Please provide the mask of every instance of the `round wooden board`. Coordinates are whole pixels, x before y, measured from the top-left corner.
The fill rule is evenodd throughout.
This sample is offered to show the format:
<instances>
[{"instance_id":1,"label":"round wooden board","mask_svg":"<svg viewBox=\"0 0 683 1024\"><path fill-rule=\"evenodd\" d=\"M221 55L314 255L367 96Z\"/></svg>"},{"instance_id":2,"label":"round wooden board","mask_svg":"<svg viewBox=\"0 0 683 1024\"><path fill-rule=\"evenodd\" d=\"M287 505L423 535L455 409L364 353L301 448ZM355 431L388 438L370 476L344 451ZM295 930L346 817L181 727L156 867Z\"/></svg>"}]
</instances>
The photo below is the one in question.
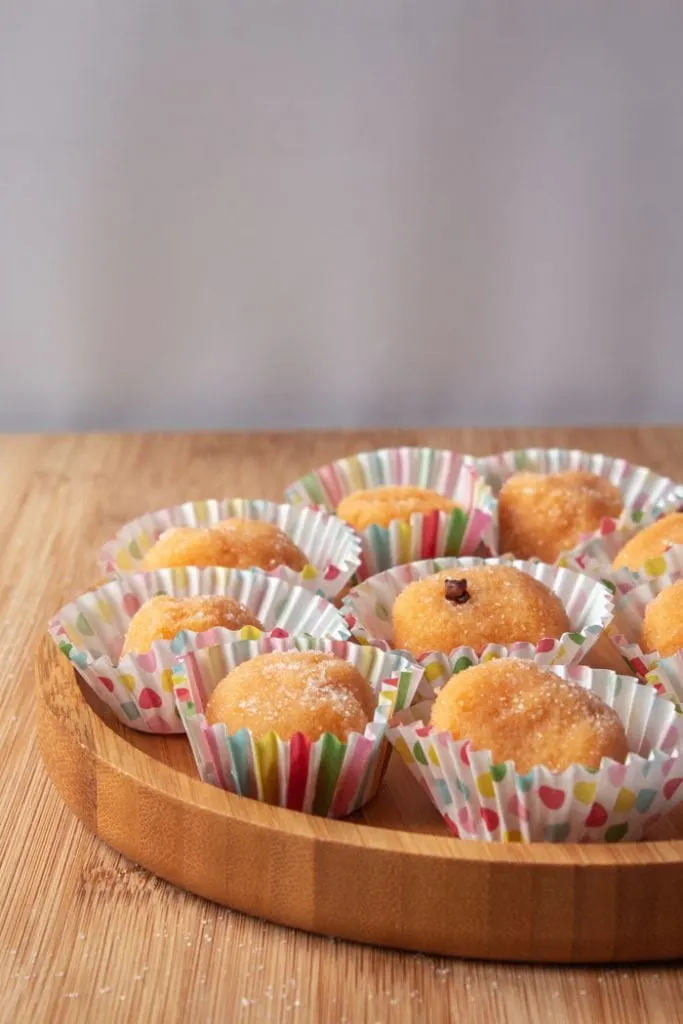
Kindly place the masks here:
<instances>
[{"instance_id":1,"label":"round wooden board","mask_svg":"<svg viewBox=\"0 0 683 1024\"><path fill-rule=\"evenodd\" d=\"M397 757L393 757L378 797L361 813L343 822L320 819L238 798L199 781L185 737L151 737L120 726L105 706L80 683L70 664L46 637L37 655L38 740L46 768L63 799L86 825L117 850L173 884L230 907L284 925L358 941L430 953L479 958L549 962L629 961L678 958L683 955L683 808L658 825L651 842L616 845L512 845L457 841L448 835L437 813Z\"/></svg>"}]
</instances>

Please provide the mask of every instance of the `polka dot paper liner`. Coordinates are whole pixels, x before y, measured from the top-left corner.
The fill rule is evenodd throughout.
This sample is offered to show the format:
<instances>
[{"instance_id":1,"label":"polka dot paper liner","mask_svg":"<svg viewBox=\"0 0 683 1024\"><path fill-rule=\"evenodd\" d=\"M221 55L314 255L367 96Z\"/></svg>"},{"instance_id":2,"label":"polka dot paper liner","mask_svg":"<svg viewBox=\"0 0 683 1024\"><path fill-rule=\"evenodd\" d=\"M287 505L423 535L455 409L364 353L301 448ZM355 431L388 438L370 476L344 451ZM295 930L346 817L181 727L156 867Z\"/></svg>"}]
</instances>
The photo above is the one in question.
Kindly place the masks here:
<instances>
[{"instance_id":1,"label":"polka dot paper liner","mask_svg":"<svg viewBox=\"0 0 683 1024\"><path fill-rule=\"evenodd\" d=\"M206 649L194 644L174 667L175 696L201 779L233 793L294 810L330 817L342 817L359 809L375 795L391 752L386 740L387 722L394 712L411 705L422 673L416 664L396 654L341 641L297 637L286 640L267 638L250 642L224 643ZM312 743L300 733L285 741L272 732L258 739L247 728L230 735L223 724L209 726L203 711L217 683L232 669L262 653L292 650L324 650L354 665L371 684L379 702L375 714L363 733L351 733L344 742L328 732Z\"/></svg>"},{"instance_id":2,"label":"polka dot paper liner","mask_svg":"<svg viewBox=\"0 0 683 1024\"><path fill-rule=\"evenodd\" d=\"M114 539L106 543L100 551L100 565L104 573L111 578L142 570L144 555L167 529L179 526L210 527L227 518L247 518L276 524L307 556L308 562L300 572L281 565L268 573L292 585L301 586L331 600L339 594L357 570L361 559L361 545L358 536L346 523L324 511L275 503L263 500L233 499L218 500L210 499L186 503L143 515L123 526ZM267 572L256 567L255 571Z\"/></svg>"},{"instance_id":3,"label":"polka dot paper liner","mask_svg":"<svg viewBox=\"0 0 683 1024\"><path fill-rule=\"evenodd\" d=\"M656 685L662 683L666 691L672 694L678 703L683 703L683 650L665 659L659 652L644 652L640 646L642 630L646 608L657 595L674 583L683 578L683 546L677 545L672 547L660 557L649 560L642 574L630 574L634 584L616 597L614 618L608 628L610 638L633 670L643 679Z\"/></svg>"},{"instance_id":4,"label":"polka dot paper liner","mask_svg":"<svg viewBox=\"0 0 683 1024\"><path fill-rule=\"evenodd\" d=\"M637 512L624 515L618 525L614 520L604 519L599 530L567 554L562 556L559 563L576 571L583 572L600 580L617 594L626 593L645 580L659 576L667 570L663 555L653 557L645 561L641 571L632 571L626 568L614 569L611 564L624 545L643 529L671 511L670 509L657 515Z\"/></svg>"},{"instance_id":5,"label":"polka dot paper liner","mask_svg":"<svg viewBox=\"0 0 683 1024\"><path fill-rule=\"evenodd\" d=\"M462 839L511 842L612 842L640 840L653 825L683 799L683 720L671 703L631 678L603 670L557 666L550 669L562 678L571 679L594 691L617 712L625 728L631 752L623 765L605 757L597 770L575 765L557 774L540 765L523 774L517 772L513 760L496 764L490 751L474 751L468 741L455 741L449 733L436 731L428 724L432 702L419 703L392 718L387 737L445 820L451 834Z\"/></svg>"},{"instance_id":6,"label":"polka dot paper liner","mask_svg":"<svg viewBox=\"0 0 683 1024\"><path fill-rule=\"evenodd\" d=\"M349 632L339 611L324 599L300 587L291 587L282 580L259 573L210 567L202 569L191 567L128 575L82 595L59 611L48 624L51 636L94 692L109 706L120 721L138 731L158 733L182 733L183 729L176 708L173 692L172 669L177 657L189 643L204 646L227 639L252 639L263 635L260 630L248 625L237 632L217 628L198 634L183 630L172 640L159 640L144 654L129 653L121 657L124 638L132 618L145 601L159 594L168 594L178 598L202 595L225 595L236 599L253 613L269 633L283 637L295 634L307 634L348 639Z\"/></svg>"},{"instance_id":7,"label":"polka dot paper liner","mask_svg":"<svg viewBox=\"0 0 683 1024\"><path fill-rule=\"evenodd\" d=\"M342 498L357 490L392 485L408 485L424 487L450 498L460 506L450 512L436 511L426 514L414 514L408 522L396 520L387 528L375 524L360 533L363 557L355 579L361 580L394 566L430 557L465 555L486 556L497 553L497 504L490 489L474 466L474 459L451 451L423 448L400 447L383 449L353 455L312 471L289 486L285 493L291 503L305 503L334 512Z\"/></svg>"},{"instance_id":8,"label":"polka dot paper liner","mask_svg":"<svg viewBox=\"0 0 683 1024\"><path fill-rule=\"evenodd\" d=\"M495 657L519 650L522 657L532 656L536 663L543 665L576 663L584 658L612 618L613 600L609 590L593 579L562 568L554 568L543 563L496 558L485 560L478 558L444 558L417 562L395 568L362 582L346 596L341 610L356 642L375 644L385 649L392 648L392 608L397 597L410 583L449 568L465 576L468 567L484 564L503 564L512 565L543 583L561 599L572 629L560 638L542 638L533 647L526 644L491 648ZM425 684L432 686L450 677L458 652L447 655L440 652L425 651L416 659L427 668Z\"/></svg>"},{"instance_id":9,"label":"polka dot paper liner","mask_svg":"<svg viewBox=\"0 0 683 1024\"><path fill-rule=\"evenodd\" d=\"M555 473L570 470L588 471L608 480L620 489L624 503L624 511L618 519L605 517L596 531L583 537L577 546L559 557L556 564L598 576L611 575L607 570L618 550L640 529L660 515L683 505L683 485L658 474L646 467L637 466L624 460L599 453L589 453L578 450L530 448L504 451L477 459L476 466L496 495L507 478L519 472Z\"/></svg>"}]
</instances>

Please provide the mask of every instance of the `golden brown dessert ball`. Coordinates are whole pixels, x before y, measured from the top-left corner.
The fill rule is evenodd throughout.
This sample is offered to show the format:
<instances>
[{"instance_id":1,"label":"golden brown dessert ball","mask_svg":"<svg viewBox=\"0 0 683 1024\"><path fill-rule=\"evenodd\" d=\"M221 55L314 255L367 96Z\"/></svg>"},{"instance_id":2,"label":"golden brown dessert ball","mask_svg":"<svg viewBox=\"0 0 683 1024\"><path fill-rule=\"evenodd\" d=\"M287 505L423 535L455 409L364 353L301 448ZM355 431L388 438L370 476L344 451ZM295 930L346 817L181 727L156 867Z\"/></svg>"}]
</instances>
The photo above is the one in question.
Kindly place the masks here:
<instances>
[{"instance_id":1,"label":"golden brown dessert ball","mask_svg":"<svg viewBox=\"0 0 683 1024\"><path fill-rule=\"evenodd\" d=\"M604 756L623 763L628 753L627 737L617 713L597 695L529 662L500 659L469 668L452 677L439 693L432 708L431 723L436 729L448 731L457 740L469 740L474 750L489 750L495 763L513 760L518 773L526 773L536 765L544 765L552 771L560 772L575 764L598 768Z\"/></svg>"},{"instance_id":2,"label":"golden brown dessert ball","mask_svg":"<svg viewBox=\"0 0 683 1024\"><path fill-rule=\"evenodd\" d=\"M414 486L381 486L373 488L358 490L343 498L337 507L336 514L357 530L362 531L374 524L386 527L394 520L409 521L413 513L428 513L435 510L448 512L458 507L457 503L433 490Z\"/></svg>"},{"instance_id":3,"label":"golden brown dessert ball","mask_svg":"<svg viewBox=\"0 0 683 1024\"><path fill-rule=\"evenodd\" d=\"M257 520L241 519L227 519L211 527L204 528L188 527L178 527L167 530L144 556L143 565L146 570L186 566L218 566L242 569L258 567L269 571L283 565L300 572L307 563L306 557L284 532L273 524Z\"/></svg>"},{"instance_id":4,"label":"golden brown dessert ball","mask_svg":"<svg viewBox=\"0 0 683 1024\"><path fill-rule=\"evenodd\" d=\"M509 477L502 486L499 497L500 548L522 559L537 557L548 563L554 562L562 552L575 547L581 536L598 528L603 517L618 517L623 509L623 500L619 489L607 480L589 472L579 471L566 471L555 474L544 474L521 472Z\"/></svg>"},{"instance_id":5,"label":"golden brown dessert ball","mask_svg":"<svg viewBox=\"0 0 683 1024\"><path fill-rule=\"evenodd\" d=\"M613 569L627 568L632 571L636 572L643 568L645 562L650 559L661 555L672 545L683 544L683 513L677 512L667 515L656 521L632 537L617 554L613 562Z\"/></svg>"},{"instance_id":6,"label":"golden brown dessert ball","mask_svg":"<svg viewBox=\"0 0 683 1024\"><path fill-rule=\"evenodd\" d=\"M218 683L208 703L206 717L210 724L224 723L230 735L244 727L260 738L273 731L283 740L288 740L296 733L301 733L313 743L325 733L331 733L343 742L350 733L362 732L373 717L377 701L370 684L353 665L325 652L307 651L265 653L239 665Z\"/></svg>"},{"instance_id":7,"label":"golden brown dessert ball","mask_svg":"<svg viewBox=\"0 0 683 1024\"><path fill-rule=\"evenodd\" d=\"M394 647L407 650L415 656L432 650L448 654L458 646L469 646L479 651L488 644L509 645L516 642L536 643L543 638L558 638L571 628L567 615L560 599L541 582L512 566L495 564L452 568L412 583L398 595L393 607L393 635Z\"/></svg>"},{"instance_id":8,"label":"golden brown dessert ball","mask_svg":"<svg viewBox=\"0 0 683 1024\"><path fill-rule=\"evenodd\" d=\"M646 652L656 651L667 658L683 648L683 580L679 580L661 591L645 609L641 638L642 649Z\"/></svg>"},{"instance_id":9,"label":"golden brown dessert ball","mask_svg":"<svg viewBox=\"0 0 683 1024\"><path fill-rule=\"evenodd\" d=\"M184 598L177 599L167 595L158 595L145 602L131 619L125 639L122 654L130 652L145 653L154 641L160 639L173 639L180 630L203 632L215 627L237 630L248 625L263 630L263 626L255 616L235 599L221 595Z\"/></svg>"}]
</instances>

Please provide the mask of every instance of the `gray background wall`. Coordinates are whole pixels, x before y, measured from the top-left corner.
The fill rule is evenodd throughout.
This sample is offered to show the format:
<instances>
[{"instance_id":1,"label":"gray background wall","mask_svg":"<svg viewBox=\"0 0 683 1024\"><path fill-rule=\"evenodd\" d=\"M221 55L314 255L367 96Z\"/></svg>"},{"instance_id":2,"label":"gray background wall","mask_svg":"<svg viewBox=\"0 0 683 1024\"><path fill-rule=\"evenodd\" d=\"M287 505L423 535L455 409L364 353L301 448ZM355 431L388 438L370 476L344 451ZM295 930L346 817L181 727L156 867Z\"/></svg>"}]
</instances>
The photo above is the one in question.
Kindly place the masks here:
<instances>
[{"instance_id":1,"label":"gray background wall","mask_svg":"<svg viewBox=\"0 0 683 1024\"><path fill-rule=\"evenodd\" d=\"M683 302L683 3L658 0L498 0L0 0L0 428L46 428L568 423L681 419Z\"/></svg>"}]
</instances>

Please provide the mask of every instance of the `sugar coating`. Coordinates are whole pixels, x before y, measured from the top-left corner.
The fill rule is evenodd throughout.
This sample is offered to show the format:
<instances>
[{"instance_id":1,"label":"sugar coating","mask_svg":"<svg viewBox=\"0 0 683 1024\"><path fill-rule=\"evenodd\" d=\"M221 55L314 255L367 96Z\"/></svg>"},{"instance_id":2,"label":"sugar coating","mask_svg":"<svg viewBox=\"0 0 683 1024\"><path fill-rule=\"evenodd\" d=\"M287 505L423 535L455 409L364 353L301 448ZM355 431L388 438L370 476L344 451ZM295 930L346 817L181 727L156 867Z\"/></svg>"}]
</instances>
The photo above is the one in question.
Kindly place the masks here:
<instances>
[{"instance_id":1,"label":"sugar coating","mask_svg":"<svg viewBox=\"0 0 683 1024\"><path fill-rule=\"evenodd\" d=\"M663 517L642 530L629 540L617 554L613 562L613 569L627 568L633 571L637 571L643 568L645 562L650 559L661 555L670 547L676 544L683 544L683 513L675 512Z\"/></svg>"},{"instance_id":2,"label":"sugar coating","mask_svg":"<svg viewBox=\"0 0 683 1024\"><path fill-rule=\"evenodd\" d=\"M660 592L645 609L641 638L642 649L646 652L657 651L666 658L683 649L683 580L679 580Z\"/></svg>"},{"instance_id":3,"label":"sugar coating","mask_svg":"<svg viewBox=\"0 0 683 1024\"><path fill-rule=\"evenodd\" d=\"M209 724L224 723L231 734L245 727L259 738L273 731L284 741L301 731L312 743L328 731L344 741L351 733L363 731L373 716L377 701L371 685L353 665L328 653L311 651L293 651L289 652L262 654L238 666L218 683L208 703L206 715Z\"/></svg>"},{"instance_id":4,"label":"sugar coating","mask_svg":"<svg viewBox=\"0 0 683 1024\"><path fill-rule=\"evenodd\" d=\"M517 772L526 773L539 764L557 773L575 764L598 768L604 756L623 763L628 753L626 734L617 713L596 694L529 662L501 659L469 668L452 677L437 696L431 711L431 722L437 729L449 731L456 740L469 740L474 750L490 750L495 763L514 760Z\"/></svg>"},{"instance_id":5,"label":"sugar coating","mask_svg":"<svg viewBox=\"0 0 683 1024\"><path fill-rule=\"evenodd\" d=\"M251 612L236 600L226 596L202 596L178 599L165 595L158 595L144 603L131 620L125 639L122 654L131 652L146 653L154 641L160 639L173 639L180 630L203 632L215 627L220 627L235 630L247 625L263 629L262 624Z\"/></svg>"},{"instance_id":6,"label":"sugar coating","mask_svg":"<svg viewBox=\"0 0 683 1024\"><path fill-rule=\"evenodd\" d=\"M573 548L579 541L582 534L598 529L602 517L618 517L623 509L623 500L618 487L598 475L582 471L566 471L555 474L517 473L506 480L499 495L500 550L512 551L516 557L524 559L537 557L546 562L553 563L563 551Z\"/></svg>"},{"instance_id":7,"label":"sugar coating","mask_svg":"<svg viewBox=\"0 0 683 1024\"><path fill-rule=\"evenodd\" d=\"M274 524L261 521L237 518L224 520L213 527L177 527L167 530L144 556L143 565L146 570L185 566L218 566L242 569L257 567L270 570L283 565L300 572L307 563L306 557L287 535Z\"/></svg>"},{"instance_id":8,"label":"sugar coating","mask_svg":"<svg viewBox=\"0 0 683 1024\"><path fill-rule=\"evenodd\" d=\"M411 584L397 596L392 610L394 647L407 650L414 655L436 650L448 654L458 646L470 646L478 651L490 643L509 645L516 642L536 643L543 638L558 638L572 627L560 599L541 582L512 566L496 565L482 565L467 568L446 570ZM469 600L465 603L455 603L445 599L445 579L466 577Z\"/></svg>"},{"instance_id":9,"label":"sugar coating","mask_svg":"<svg viewBox=\"0 0 683 1024\"><path fill-rule=\"evenodd\" d=\"M393 520L408 521L413 513L427 513L435 510L450 511L458 507L457 503L433 490L414 486L382 486L373 488L358 490L343 498L337 508L337 515L358 530L364 530L374 523L387 528Z\"/></svg>"}]
</instances>

